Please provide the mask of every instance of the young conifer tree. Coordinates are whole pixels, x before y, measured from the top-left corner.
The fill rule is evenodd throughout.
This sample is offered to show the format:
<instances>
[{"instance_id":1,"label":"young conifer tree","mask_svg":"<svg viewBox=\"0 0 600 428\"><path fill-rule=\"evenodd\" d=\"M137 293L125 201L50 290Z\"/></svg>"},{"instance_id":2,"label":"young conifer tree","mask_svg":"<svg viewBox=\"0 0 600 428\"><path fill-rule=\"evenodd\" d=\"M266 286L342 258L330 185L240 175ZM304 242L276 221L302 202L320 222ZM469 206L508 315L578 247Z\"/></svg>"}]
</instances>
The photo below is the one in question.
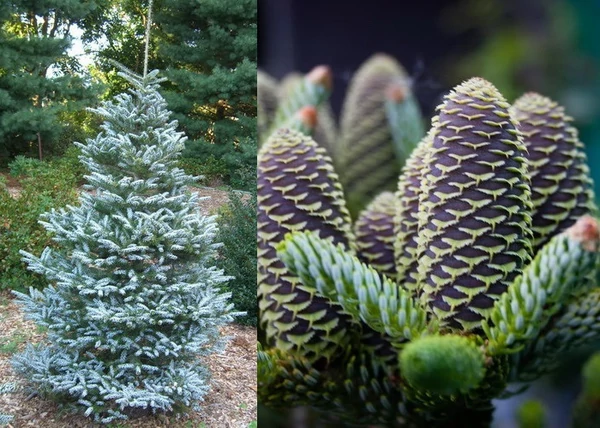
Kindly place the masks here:
<instances>
[{"instance_id":1,"label":"young conifer tree","mask_svg":"<svg viewBox=\"0 0 600 428\"><path fill-rule=\"evenodd\" d=\"M4 384L0 384L0 394L14 392L17 386L13 383L2 383ZM6 425L11 422L14 418L12 415L8 415L0 412L0 426L5 425Z\"/></svg>"},{"instance_id":2,"label":"young conifer tree","mask_svg":"<svg viewBox=\"0 0 600 428\"><path fill-rule=\"evenodd\" d=\"M185 136L176 130L177 122L170 120L165 101L158 92L160 80L155 71L141 77L125 70L122 74L134 88L93 110L105 119L101 134L83 144L81 160L88 170L87 191L80 196L80 205L45 214L42 223L53 233L57 248L46 248L39 257L22 251L29 269L45 276L51 284L42 291L31 289L30 294L16 293L28 317L48 329L47 343L29 347L14 359L15 368L36 385L38 390L62 401L75 403L86 415L104 423L131 415L133 410L168 411L196 404L209 389L206 368L198 364L199 356L223 349L224 342L218 327L232 321L234 316L228 294L221 291L221 284L230 279L214 266L215 251L219 245L213 242L217 229L215 218L201 215L198 210L199 197L186 189L195 180L176 167L176 159L184 147Z\"/></svg>"}]
</instances>

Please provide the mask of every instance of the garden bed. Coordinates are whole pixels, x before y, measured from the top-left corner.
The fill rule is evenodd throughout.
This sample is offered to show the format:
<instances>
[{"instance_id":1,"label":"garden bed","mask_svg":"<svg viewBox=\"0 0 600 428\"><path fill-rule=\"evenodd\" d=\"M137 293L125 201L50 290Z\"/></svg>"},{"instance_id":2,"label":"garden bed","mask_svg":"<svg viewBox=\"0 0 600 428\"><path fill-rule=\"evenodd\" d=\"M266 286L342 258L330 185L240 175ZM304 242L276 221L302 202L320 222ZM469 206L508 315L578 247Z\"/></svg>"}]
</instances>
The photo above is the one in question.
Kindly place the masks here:
<instances>
[{"instance_id":1,"label":"garden bed","mask_svg":"<svg viewBox=\"0 0 600 428\"><path fill-rule=\"evenodd\" d=\"M201 186L197 187L190 187L190 190L198 193L202 197L208 197L200 202L200 210L203 214L208 215L215 214L219 208L227 203L229 199L229 193L227 190L223 190L211 187ZM14 197L18 197L21 192L21 188L19 179L14 177L7 173L0 173L4 178L8 192Z\"/></svg>"}]
</instances>

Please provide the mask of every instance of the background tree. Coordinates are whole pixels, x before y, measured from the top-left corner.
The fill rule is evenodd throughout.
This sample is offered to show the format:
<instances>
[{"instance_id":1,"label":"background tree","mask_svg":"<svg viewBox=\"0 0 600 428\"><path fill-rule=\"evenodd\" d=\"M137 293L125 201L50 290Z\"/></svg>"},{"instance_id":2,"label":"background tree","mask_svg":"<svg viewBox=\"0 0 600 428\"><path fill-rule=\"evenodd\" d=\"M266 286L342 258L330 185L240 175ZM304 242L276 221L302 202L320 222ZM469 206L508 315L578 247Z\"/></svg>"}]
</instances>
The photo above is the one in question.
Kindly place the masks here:
<instances>
[{"instance_id":1,"label":"background tree","mask_svg":"<svg viewBox=\"0 0 600 428\"><path fill-rule=\"evenodd\" d=\"M256 271L257 261L256 240L257 226L256 221L257 203L256 194L243 196L236 191L231 191L229 197L229 202L226 207L222 208L218 218L219 228L219 234L217 240L224 244L219 250L219 256L216 260L217 266L233 277L227 284L227 288L232 294L232 302L237 310L244 311L246 314L236 319L238 323L253 326L257 326L258 310L256 296Z\"/></svg>"},{"instance_id":2,"label":"background tree","mask_svg":"<svg viewBox=\"0 0 600 428\"><path fill-rule=\"evenodd\" d=\"M201 3L191 0L176 0L157 10L156 19L164 33L168 34L159 46L159 52L169 64L168 76L172 85L166 95L169 102L186 133L192 138L218 144L227 144L255 134L256 116L256 0L209 0Z\"/></svg>"},{"instance_id":3,"label":"background tree","mask_svg":"<svg viewBox=\"0 0 600 428\"><path fill-rule=\"evenodd\" d=\"M92 65L92 74L107 84L107 90L103 97L107 99L120 93L128 87L128 82L119 76L113 65L115 61L140 75L143 71L145 36L148 12L148 1L136 0L106 0L82 20L82 40L86 43L87 51L97 57L97 65ZM156 25L157 20L153 19L152 30L150 36L149 69L165 69L165 63L158 56L155 48L163 36ZM161 7L162 0L154 1L154 12Z\"/></svg>"},{"instance_id":4,"label":"background tree","mask_svg":"<svg viewBox=\"0 0 600 428\"><path fill-rule=\"evenodd\" d=\"M0 6L0 165L19 154L40 155L42 151L47 153L58 152L65 148L60 145L64 133L72 133L73 123L68 124L67 117L71 113L83 110L83 106L91 104L93 92L88 84L77 74L81 69L76 58L68 56L67 51L70 45L73 27L80 23L85 15L96 8L101 0L84 2L73 0L50 0L43 2L35 2L24 0L16 0Z\"/></svg>"},{"instance_id":5,"label":"background tree","mask_svg":"<svg viewBox=\"0 0 600 428\"><path fill-rule=\"evenodd\" d=\"M247 183L246 169L255 168L256 96L256 77L257 27L256 0L208 0L199 3L191 0L156 0L155 5L148 67L163 69L169 81L163 85L163 93L180 126L189 138L184 155L205 163L210 158L217 159L227 182L243 182L236 187L254 188L254 182ZM123 2L110 1L86 18L84 40L100 42L99 54L101 77L109 84L111 94L122 92L126 83L113 72L110 60L117 61L141 74L143 67L144 37L147 9L147 1L127 0Z\"/></svg>"}]
</instances>

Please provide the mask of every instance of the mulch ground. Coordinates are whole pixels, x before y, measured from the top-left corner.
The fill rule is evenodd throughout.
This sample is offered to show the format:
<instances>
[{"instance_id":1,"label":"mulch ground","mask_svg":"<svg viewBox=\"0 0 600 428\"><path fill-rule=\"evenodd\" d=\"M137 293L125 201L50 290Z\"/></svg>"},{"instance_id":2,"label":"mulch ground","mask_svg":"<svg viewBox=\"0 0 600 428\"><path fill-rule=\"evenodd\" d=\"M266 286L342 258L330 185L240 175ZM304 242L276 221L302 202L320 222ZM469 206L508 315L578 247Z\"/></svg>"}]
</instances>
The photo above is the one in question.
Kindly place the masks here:
<instances>
[{"instance_id":1,"label":"mulch ground","mask_svg":"<svg viewBox=\"0 0 600 428\"><path fill-rule=\"evenodd\" d=\"M144 427L229 428L247 427L257 420L256 349L256 328L232 324L222 328L222 334L231 338L224 352L206 357L203 361L212 372L211 391L200 404L201 410L179 417L162 415L148 416L111 425L115 427L140 428ZM27 343L33 343L43 340L44 334L39 332L32 322L24 319L22 312L9 293L0 293L0 383L13 382L17 384L17 392L0 395L0 413L12 414L15 418L8 428L33 427L56 428L100 427L81 415L66 414L55 403L39 397L31 397L27 390L26 382L13 371L10 360L14 353L23 350ZM207 199L200 201L200 211L208 215L217 214L219 208L228 201L228 192L208 187L200 187L192 189ZM18 197L18 188L13 188L14 195Z\"/></svg>"}]
</instances>

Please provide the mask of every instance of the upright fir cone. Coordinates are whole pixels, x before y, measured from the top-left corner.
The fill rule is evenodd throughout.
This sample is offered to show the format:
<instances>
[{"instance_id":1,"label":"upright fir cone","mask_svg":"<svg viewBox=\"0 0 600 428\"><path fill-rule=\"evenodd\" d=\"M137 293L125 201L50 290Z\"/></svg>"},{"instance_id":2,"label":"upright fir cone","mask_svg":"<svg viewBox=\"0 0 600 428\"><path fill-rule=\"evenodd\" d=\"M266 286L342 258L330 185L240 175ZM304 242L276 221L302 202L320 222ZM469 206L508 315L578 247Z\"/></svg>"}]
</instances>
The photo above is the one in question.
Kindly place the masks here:
<instances>
[{"instance_id":1,"label":"upright fir cone","mask_svg":"<svg viewBox=\"0 0 600 428\"><path fill-rule=\"evenodd\" d=\"M398 181L398 189L396 193L396 212L394 222L395 231L394 250L394 255L397 274L396 278L399 285L410 290L416 290L418 281L417 270L418 262L417 245L419 200L421 179L424 158L431 146L433 133L429 133L420 142L407 160Z\"/></svg>"},{"instance_id":2,"label":"upright fir cone","mask_svg":"<svg viewBox=\"0 0 600 428\"><path fill-rule=\"evenodd\" d=\"M384 191L380 194L360 213L354 227L358 251L357 255L359 259L368 264L380 273L386 275L391 278L395 278L396 274L396 270L394 256L394 219L396 212L396 198L393 192Z\"/></svg>"},{"instance_id":3,"label":"upright fir cone","mask_svg":"<svg viewBox=\"0 0 600 428\"><path fill-rule=\"evenodd\" d=\"M432 147L426 157L419 202L419 239L420 252L418 272L423 299L442 326L455 330L480 331L481 321L487 318L495 301L531 259L531 194L523 141L508 111L509 105L493 85L481 78L473 78L459 85L446 96L440 110L433 137Z\"/></svg>"},{"instance_id":4,"label":"upright fir cone","mask_svg":"<svg viewBox=\"0 0 600 428\"><path fill-rule=\"evenodd\" d=\"M258 294L261 324L266 328L266 336L273 346L285 351L290 351L317 364L325 364L336 356L349 340L349 317L341 312L340 306L323 297L316 296L313 289L308 289L294 276L290 274L277 256L275 248L289 231L318 231L320 237L347 246L353 239L348 212L346 208L341 187L326 152L311 139L298 132L282 129L271 136L259 152L257 192L258 204L257 231L258 249Z\"/></svg>"},{"instance_id":5,"label":"upright fir cone","mask_svg":"<svg viewBox=\"0 0 600 428\"><path fill-rule=\"evenodd\" d=\"M534 254L553 236L573 225L577 219L593 210L592 181L590 177L583 145L579 140L577 130L568 124L572 119L566 115L563 107L550 99L536 93L526 93L515 102L511 109L511 114L519 122L518 127L524 137L524 143L527 148L530 170L533 209L532 224Z\"/></svg>"},{"instance_id":6,"label":"upright fir cone","mask_svg":"<svg viewBox=\"0 0 600 428\"><path fill-rule=\"evenodd\" d=\"M408 79L405 71L394 59L386 55L377 54L365 62L353 77L341 114L340 137L334 151L336 155L334 159L335 165L340 173L350 211L353 218L379 193L386 190L394 191L401 166L396 156L393 139L386 112L386 90L393 81Z\"/></svg>"},{"instance_id":7,"label":"upright fir cone","mask_svg":"<svg viewBox=\"0 0 600 428\"><path fill-rule=\"evenodd\" d=\"M264 137L272 123L278 103L277 96L278 88L278 84L276 80L265 72L258 70L257 73L257 92L258 100L257 104L258 110L258 133L260 137Z\"/></svg>"}]
</instances>

